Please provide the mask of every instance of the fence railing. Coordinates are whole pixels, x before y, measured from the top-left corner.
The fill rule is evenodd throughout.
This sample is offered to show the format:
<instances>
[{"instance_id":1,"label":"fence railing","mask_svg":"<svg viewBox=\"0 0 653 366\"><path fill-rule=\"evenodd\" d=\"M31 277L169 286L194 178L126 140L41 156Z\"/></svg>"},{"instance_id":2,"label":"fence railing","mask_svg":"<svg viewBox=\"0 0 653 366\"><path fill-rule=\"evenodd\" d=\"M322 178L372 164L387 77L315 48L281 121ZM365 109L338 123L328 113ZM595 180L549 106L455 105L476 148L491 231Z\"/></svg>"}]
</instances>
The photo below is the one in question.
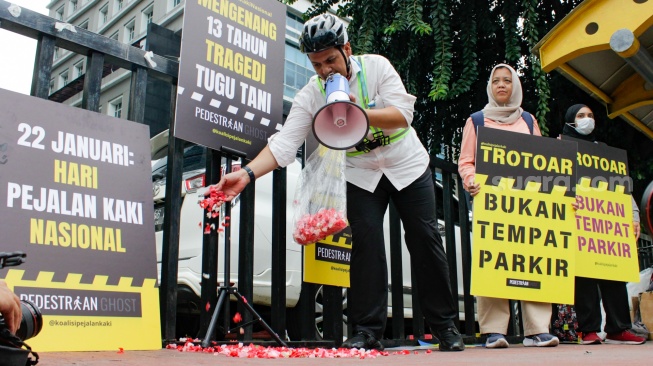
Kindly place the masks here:
<instances>
[{"instance_id":1,"label":"fence railing","mask_svg":"<svg viewBox=\"0 0 653 366\"><path fill-rule=\"evenodd\" d=\"M9 2L0 0L0 28L37 40L37 44L30 95L37 98L50 99L50 82L53 70L55 49L61 48L87 57L84 72L81 108L96 112L100 110L100 100L102 81L106 65L112 65L113 69L119 68L131 72L131 76L128 120L141 123L145 122L145 109L148 78L153 78L175 85L179 66L178 62L104 36L94 33L82 28L65 24L55 19L24 8L19 11ZM164 267L160 288L162 326L164 339L174 338L174 332L176 297L176 270L177 259L167 261L169 265ZM179 202L181 187L181 159L172 158L168 171L168 186L170 190L167 201L171 203ZM178 224L173 221L167 223L169 244L164 251L166 257L173 258L178 257ZM174 107L176 90L173 86L168 103ZM166 209L171 212L180 207L174 205ZM2 50L4 55L20 50ZM181 146L171 139L170 147ZM11 72L11 70L2 70L1 72ZM174 122L170 119L169 126ZM177 237L172 236L176 231Z\"/></svg>"},{"instance_id":2,"label":"fence railing","mask_svg":"<svg viewBox=\"0 0 653 366\"><path fill-rule=\"evenodd\" d=\"M10 11L11 2L0 0L0 28L37 40L37 47L30 95L62 102L61 96L82 93L81 108L99 112L102 81L107 69L123 69L131 73L128 120L146 123L145 115L148 77L168 83L172 86L169 99L164 109L174 110L179 62L147 51L156 47L156 43L149 39L145 50L77 27L71 28L54 19L23 8L18 16ZM168 160L161 277L160 288L162 335L164 342L176 339L175 334L179 245L179 220L182 167L183 142L171 136L168 145ZM271 322L274 330L285 335L286 321L285 294L285 258L287 238L284 221L273 222L272 290ZM50 83L54 66L55 48L64 49L86 57L85 74L74 83L50 94ZM447 199L443 199L445 229L448 233L446 243L452 266L452 286L457 289L455 236L453 232L452 194L456 179L455 166L434 159L434 167L444 172L442 184ZM342 340L342 289L325 286L320 292L324 299L324 335L326 339ZM239 264L239 287L246 297L253 287L251 258L253 249L251 233L246 230L240 233ZM274 217L286 217L284 193L286 188L285 170L279 170L274 173ZM301 310L301 323L307 325L302 331L304 340L315 340L314 322L315 318L314 304L304 301ZM241 227L253 228L253 193L246 190L241 198L242 212ZM393 303L393 336L398 339L404 338L403 303L399 297ZM392 262L401 263L400 222L392 211ZM207 165L207 183L219 180L221 155L213 151ZM424 335L424 328L419 308L413 307L413 327L415 335ZM393 271L393 284L392 293L402 297L404 290L400 272ZM202 300L215 301L215 278L211 277L213 284L205 282ZM303 283L301 295L314 300L319 286ZM208 237L204 246L206 258L216 258L213 242L218 239ZM205 259L207 272L217 273L217 262ZM202 309L201 324L204 330L211 314ZM251 331L246 331L240 338L251 339ZM462 220L463 231L467 232L467 220ZM473 303L470 308L469 318L473 319ZM466 300L474 298L465 293ZM171 116L169 126L174 123ZM162 40L159 32L156 38ZM461 220L466 214L460 213Z\"/></svg>"},{"instance_id":3,"label":"fence railing","mask_svg":"<svg viewBox=\"0 0 653 366\"><path fill-rule=\"evenodd\" d=\"M640 271L653 266L653 240L650 235L642 234L639 239L637 249L638 249L638 253L639 267Z\"/></svg>"},{"instance_id":4,"label":"fence railing","mask_svg":"<svg viewBox=\"0 0 653 366\"><path fill-rule=\"evenodd\" d=\"M0 28L38 40L30 95L48 100L55 46L87 57L83 86L81 108L98 112L103 73L107 63L131 72L131 81L128 120L144 123L148 77L171 84L171 93L165 109L173 110L176 98L176 83L179 64L172 60L77 27L73 33L67 27L58 27L58 20L24 9L17 17L9 12L10 2L0 0ZM451 286L456 294L461 281L463 292L458 295L466 321L462 329L468 337L476 334L474 298L470 293L471 247L469 212L463 191L455 188L462 186L455 164L433 157L430 163L443 193L436 197L444 225L445 244L449 263ZM183 143L171 135L168 145L168 162L160 298L163 343L175 340L180 219ZM284 220L278 219L273 223L272 288L271 326L279 334L286 334L285 278L286 268L285 258L287 238ZM403 296L406 290L402 285L401 270L401 250L400 223L395 210L390 209L390 256L393 268L391 272L392 314L392 339L401 340L406 339ZM239 255L239 287L246 299L252 290L254 206L253 187L248 187L241 198L241 225ZM342 289L324 285L320 295L324 297L324 338L337 345L342 341L343 297ZM299 319L293 319L302 323L301 334L305 342L317 341L314 328L316 285L303 283L301 297L312 301L300 301ZM282 169L273 173L274 189L273 217L285 218L286 171ZM203 273L217 274L217 267L215 250L217 237L206 237L204 245L204 262ZM643 237L638 248L641 269L653 265L653 245L649 237ZM207 183L218 182L220 171L221 154L213 151L207 161ZM415 292L413 292L412 335L418 337L425 334L425 329ZM216 302L216 278L213 274L203 284L202 301ZM201 329L206 329L210 312L201 308ZM238 337L245 340L252 340L251 329ZM461 262L463 277L459 279L456 272ZM456 227L459 231L460 243L456 241ZM172 116L169 125L174 126ZM457 259L458 247L461 258Z\"/></svg>"}]
</instances>

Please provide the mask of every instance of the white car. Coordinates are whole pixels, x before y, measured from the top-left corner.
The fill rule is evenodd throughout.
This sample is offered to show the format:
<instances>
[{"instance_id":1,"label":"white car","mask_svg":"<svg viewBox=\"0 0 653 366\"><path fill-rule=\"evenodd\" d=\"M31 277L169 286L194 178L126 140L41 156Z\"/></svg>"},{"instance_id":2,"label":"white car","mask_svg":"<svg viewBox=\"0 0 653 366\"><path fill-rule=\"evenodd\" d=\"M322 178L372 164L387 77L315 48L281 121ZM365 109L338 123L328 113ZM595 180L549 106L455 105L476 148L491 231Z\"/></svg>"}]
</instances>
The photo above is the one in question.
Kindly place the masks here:
<instances>
[{"instance_id":1,"label":"white car","mask_svg":"<svg viewBox=\"0 0 653 366\"><path fill-rule=\"evenodd\" d=\"M202 225L204 212L198 203L198 192L205 184L204 174L206 161L205 147L189 144L184 150L184 164L181 196L183 200L180 217L180 241L179 246L177 335L202 336L198 334L200 304L202 257L202 246L204 231ZM254 238L253 303L259 307L269 307L271 303L271 282L272 184L272 174L268 174L257 179L255 195L255 223ZM286 306L291 312L300 298L302 275L302 247L292 240L292 201L294 197L295 187L301 172L301 165L297 161L287 167L287 232L288 242L286 246ZM154 195L155 229L158 267L160 276L166 175L168 131L164 131L151 139L152 153L152 168ZM238 253L240 205L236 199L231 214L231 271L230 278L238 287ZM410 257L405 245L402 245L404 304L404 315L406 319L412 318L411 277ZM456 224L456 239L458 251L458 268L459 298L462 298L462 267L460 263L460 245L459 228ZM222 237L218 249L218 282L222 282L224 262L222 256L224 252L224 241ZM322 321L320 297L319 293L316 300L316 332L321 333ZM297 330L289 329L289 336L291 340L298 339ZM389 238L388 214L386 216L386 238ZM238 170L241 164L237 162L232 165L232 170ZM461 319L464 319L463 307L461 303ZM441 220L441 234L444 235L443 224ZM388 308L390 317L393 309Z\"/></svg>"}]
</instances>

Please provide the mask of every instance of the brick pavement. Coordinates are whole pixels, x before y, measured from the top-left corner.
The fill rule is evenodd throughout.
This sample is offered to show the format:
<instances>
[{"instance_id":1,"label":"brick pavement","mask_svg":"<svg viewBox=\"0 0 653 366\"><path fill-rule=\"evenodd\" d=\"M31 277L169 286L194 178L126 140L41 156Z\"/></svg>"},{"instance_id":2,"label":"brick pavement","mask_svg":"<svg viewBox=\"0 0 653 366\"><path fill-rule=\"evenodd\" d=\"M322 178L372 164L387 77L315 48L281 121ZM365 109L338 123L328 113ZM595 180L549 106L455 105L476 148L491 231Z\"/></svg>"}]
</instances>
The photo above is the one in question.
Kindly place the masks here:
<instances>
[{"instance_id":1,"label":"brick pavement","mask_svg":"<svg viewBox=\"0 0 653 366\"><path fill-rule=\"evenodd\" d=\"M593 366L600 365L630 365L637 366L650 364L653 357L653 341L642 345L572 345L564 344L554 348L526 348L519 344L511 344L508 349L488 349L470 346L463 352L440 352L436 350L428 354L425 350L413 351L408 354L401 354L393 349L388 349L389 355L366 359L348 358L337 359L338 366L360 365L381 366L405 366L434 364L451 365L580 365L585 364ZM39 366L68 365L99 366L111 365L116 366L136 365L141 366L184 365L236 365L240 366L255 365L308 365L323 366L335 364L333 359L323 358L280 359L234 358L219 354L181 352L174 350L161 349L153 351L125 351L121 353L112 351L98 352L41 352Z\"/></svg>"}]
</instances>

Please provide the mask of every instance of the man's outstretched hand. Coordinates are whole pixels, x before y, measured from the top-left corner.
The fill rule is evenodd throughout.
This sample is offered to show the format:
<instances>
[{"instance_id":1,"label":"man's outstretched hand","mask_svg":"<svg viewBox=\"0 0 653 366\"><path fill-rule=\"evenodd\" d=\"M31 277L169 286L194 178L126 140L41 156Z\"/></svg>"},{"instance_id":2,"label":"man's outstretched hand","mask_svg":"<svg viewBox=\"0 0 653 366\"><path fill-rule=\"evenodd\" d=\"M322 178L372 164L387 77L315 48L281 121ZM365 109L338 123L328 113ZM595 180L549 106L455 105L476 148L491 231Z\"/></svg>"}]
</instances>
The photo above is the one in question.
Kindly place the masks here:
<instances>
[{"instance_id":1,"label":"man's outstretched hand","mask_svg":"<svg viewBox=\"0 0 653 366\"><path fill-rule=\"evenodd\" d=\"M215 191L221 191L224 195L224 201L231 201L242 192L250 181L249 175L242 168L240 170L227 174L222 177L218 183L213 186ZM210 195L211 189L207 189L204 194L206 196Z\"/></svg>"}]
</instances>

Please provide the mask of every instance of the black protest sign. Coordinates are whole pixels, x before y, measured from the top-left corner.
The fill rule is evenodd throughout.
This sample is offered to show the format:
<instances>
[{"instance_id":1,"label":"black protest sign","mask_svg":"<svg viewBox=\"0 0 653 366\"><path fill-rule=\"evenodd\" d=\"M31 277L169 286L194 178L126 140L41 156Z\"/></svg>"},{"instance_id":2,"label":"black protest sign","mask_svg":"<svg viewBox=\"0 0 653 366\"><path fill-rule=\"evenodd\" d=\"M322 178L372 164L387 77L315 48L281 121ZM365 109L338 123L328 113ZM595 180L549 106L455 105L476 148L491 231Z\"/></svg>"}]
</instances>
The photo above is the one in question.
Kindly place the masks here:
<instances>
[{"instance_id":1,"label":"black protest sign","mask_svg":"<svg viewBox=\"0 0 653 366\"><path fill-rule=\"evenodd\" d=\"M21 251L27 254L26 263L0 274L21 299L33 301L43 314L44 330L29 344L36 349L47 351L129 349L160 349L160 335L155 241L154 236L149 130L147 126L72 107L6 91L0 89L0 144L2 148L2 159L0 163L0 207L3 238L0 244L0 251ZM84 342L70 342L71 338L89 340Z\"/></svg>"},{"instance_id":2,"label":"black protest sign","mask_svg":"<svg viewBox=\"0 0 653 366\"><path fill-rule=\"evenodd\" d=\"M476 171L487 175L488 179L486 183L496 187L503 178L515 179L513 188L522 189L531 182L540 184L540 191L544 193L551 193L554 187L562 187L566 189L565 195L574 196L573 189L575 182L575 156L576 148L574 143L556 141L538 136L522 134L484 127L479 127L478 134L484 138L477 138L476 165Z\"/></svg>"},{"instance_id":3,"label":"black protest sign","mask_svg":"<svg viewBox=\"0 0 653 366\"><path fill-rule=\"evenodd\" d=\"M200 0L187 2L185 6L174 136L218 150L242 152L249 159L253 159L265 146L269 137L282 127L286 5L274 0L244 1L222 1Z\"/></svg>"},{"instance_id":4,"label":"black protest sign","mask_svg":"<svg viewBox=\"0 0 653 366\"><path fill-rule=\"evenodd\" d=\"M596 188L602 184L607 184L607 189L611 191L615 191L617 186L622 186L624 194L630 194L632 191L632 180L629 176L627 157L627 151L612 147L602 143L596 143L573 138L566 136L561 136L561 140L575 142L578 144L577 163L577 174L578 180L587 177L590 181L590 186Z\"/></svg>"}]
</instances>

